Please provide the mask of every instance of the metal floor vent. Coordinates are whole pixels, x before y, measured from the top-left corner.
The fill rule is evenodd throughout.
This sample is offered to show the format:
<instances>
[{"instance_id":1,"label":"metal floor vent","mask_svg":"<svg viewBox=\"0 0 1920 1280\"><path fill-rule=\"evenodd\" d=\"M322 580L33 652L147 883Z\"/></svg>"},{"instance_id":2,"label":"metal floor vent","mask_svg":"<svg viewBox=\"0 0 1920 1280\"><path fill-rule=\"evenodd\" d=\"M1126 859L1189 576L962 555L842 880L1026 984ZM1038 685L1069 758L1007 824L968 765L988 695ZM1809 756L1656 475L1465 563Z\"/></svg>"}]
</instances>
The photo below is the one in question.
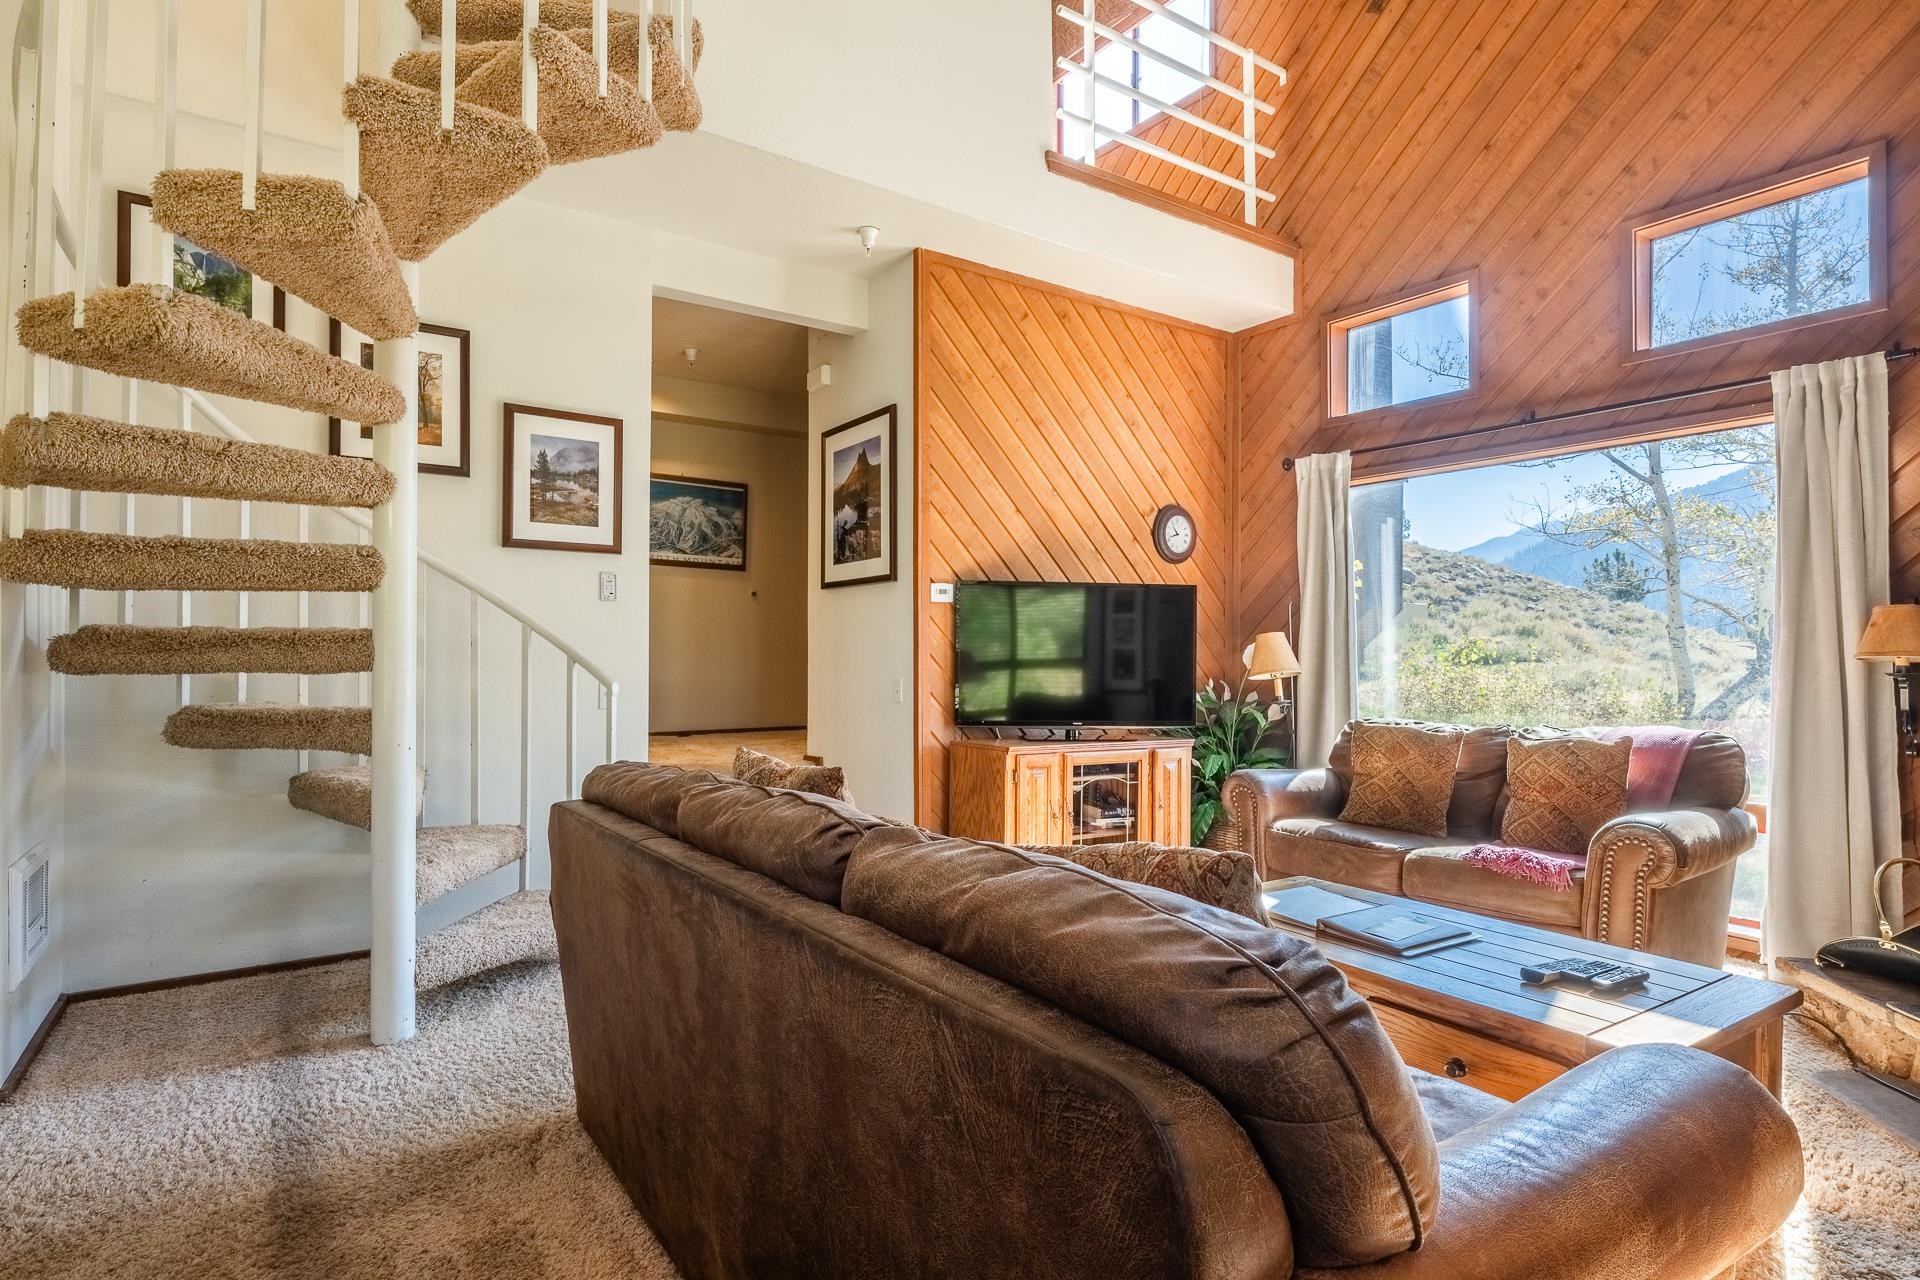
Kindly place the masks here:
<instances>
[{"instance_id":1,"label":"metal floor vent","mask_svg":"<svg viewBox=\"0 0 1920 1280\"><path fill-rule=\"evenodd\" d=\"M50 866L45 846L37 846L15 861L9 872L9 904L10 910L8 990L16 989L22 982L50 939Z\"/></svg>"}]
</instances>

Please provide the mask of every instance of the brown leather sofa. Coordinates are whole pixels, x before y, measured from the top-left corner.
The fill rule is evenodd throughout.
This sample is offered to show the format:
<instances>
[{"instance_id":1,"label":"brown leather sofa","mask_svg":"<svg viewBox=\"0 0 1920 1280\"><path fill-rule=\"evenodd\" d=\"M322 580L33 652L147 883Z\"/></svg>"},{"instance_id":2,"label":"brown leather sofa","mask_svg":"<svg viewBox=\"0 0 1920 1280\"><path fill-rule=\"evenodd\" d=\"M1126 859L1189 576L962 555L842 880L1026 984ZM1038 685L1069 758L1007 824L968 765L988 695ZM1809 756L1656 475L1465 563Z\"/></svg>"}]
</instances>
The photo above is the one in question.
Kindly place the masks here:
<instances>
[{"instance_id":1,"label":"brown leather sofa","mask_svg":"<svg viewBox=\"0 0 1920 1280\"><path fill-rule=\"evenodd\" d=\"M1474 843L1496 841L1505 807L1506 740L1516 729L1426 725L1466 732L1456 769L1445 838L1339 822L1351 779L1351 723L1338 737L1325 769L1241 771L1231 775L1221 791L1230 826L1215 843L1253 853L1263 880L1304 875L1432 902L1719 968L1724 958L1736 859L1756 843L1754 818L1741 807L1748 787L1744 751L1731 737L1710 731L1697 736L1682 766L1670 805L1661 811L1629 813L1604 825L1596 834L1568 892L1467 864L1461 857Z\"/></svg>"},{"instance_id":2,"label":"brown leather sofa","mask_svg":"<svg viewBox=\"0 0 1920 1280\"><path fill-rule=\"evenodd\" d=\"M979 1277L983 1280L1704 1280L1729 1270L1783 1221L1802 1187L1799 1141L1785 1113L1750 1075L1713 1056L1668 1045L1613 1050L1513 1105L1405 1068L1367 1005L1310 944L1247 918L1027 850L928 835L824 799L661 766L617 764L594 771L581 799L551 811L552 891L580 1118L673 1260L688 1279Z\"/></svg>"}]
</instances>

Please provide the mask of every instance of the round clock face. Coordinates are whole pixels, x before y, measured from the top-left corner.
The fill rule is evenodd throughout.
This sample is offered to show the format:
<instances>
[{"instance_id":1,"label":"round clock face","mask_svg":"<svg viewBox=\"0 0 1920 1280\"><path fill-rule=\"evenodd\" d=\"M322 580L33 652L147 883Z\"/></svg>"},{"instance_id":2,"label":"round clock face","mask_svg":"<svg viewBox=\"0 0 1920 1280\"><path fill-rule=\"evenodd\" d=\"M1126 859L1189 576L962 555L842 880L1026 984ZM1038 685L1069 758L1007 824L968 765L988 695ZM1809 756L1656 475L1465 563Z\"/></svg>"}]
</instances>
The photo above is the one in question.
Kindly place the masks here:
<instances>
[{"instance_id":1,"label":"round clock face","mask_svg":"<svg viewBox=\"0 0 1920 1280\"><path fill-rule=\"evenodd\" d=\"M1155 524L1156 547L1163 559L1175 563L1183 561L1193 553L1196 539L1194 523L1191 516L1177 505L1167 505L1157 514Z\"/></svg>"}]
</instances>

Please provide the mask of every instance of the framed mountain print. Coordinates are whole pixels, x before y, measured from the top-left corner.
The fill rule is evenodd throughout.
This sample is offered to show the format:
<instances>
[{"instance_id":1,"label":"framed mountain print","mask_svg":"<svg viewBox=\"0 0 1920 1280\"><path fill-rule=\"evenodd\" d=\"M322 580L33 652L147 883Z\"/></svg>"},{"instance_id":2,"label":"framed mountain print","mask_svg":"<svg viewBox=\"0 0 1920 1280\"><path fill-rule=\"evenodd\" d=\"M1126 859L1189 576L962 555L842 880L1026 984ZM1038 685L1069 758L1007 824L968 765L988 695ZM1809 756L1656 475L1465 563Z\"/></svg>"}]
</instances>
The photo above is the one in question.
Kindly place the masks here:
<instances>
[{"instance_id":1,"label":"framed mountain print","mask_svg":"<svg viewBox=\"0 0 1920 1280\"><path fill-rule=\"evenodd\" d=\"M287 325L287 296L284 291L237 265L198 246L184 236L174 236L172 273L160 279L178 290L194 294L284 331ZM150 263L155 247L150 196L133 192L118 191L116 215L116 283L120 286L156 279Z\"/></svg>"},{"instance_id":2,"label":"framed mountain print","mask_svg":"<svg viewBox=\"0 0 1920 1280\"><path fill-rule=\"evenodd\" d=\"M464 329L423 323L418 334L419 473L469 477L471 457L470 332ZM337 455L371 458L376 429L329 418L329 453ZM373 341L329 319L329 352L338 357L354 351L362 368L373 368Z\"/></svg>"},{"instance_id":3,"label":"framed mountain print","mask_svg":"<svg viewBox=\"0 0 1920 1280\"><path fill-rule=\"evenodd\" d=\"M896 455L897 405L890 405L824 433L821 439L822 509L822 588L834 588L896 579L897 472Z\"/></svg>"},{"instance_id":4,"label":"framed mountain print","mask_svg":"<svg viewBox=\"0 0 1920 1280\"><path fill-rule=\"evenodd\" d=\"M621 419L509 403L504 406L504 477L502 542L505 546L616 554L621 552L622 470Z\"/></svg>"}]
</instances>

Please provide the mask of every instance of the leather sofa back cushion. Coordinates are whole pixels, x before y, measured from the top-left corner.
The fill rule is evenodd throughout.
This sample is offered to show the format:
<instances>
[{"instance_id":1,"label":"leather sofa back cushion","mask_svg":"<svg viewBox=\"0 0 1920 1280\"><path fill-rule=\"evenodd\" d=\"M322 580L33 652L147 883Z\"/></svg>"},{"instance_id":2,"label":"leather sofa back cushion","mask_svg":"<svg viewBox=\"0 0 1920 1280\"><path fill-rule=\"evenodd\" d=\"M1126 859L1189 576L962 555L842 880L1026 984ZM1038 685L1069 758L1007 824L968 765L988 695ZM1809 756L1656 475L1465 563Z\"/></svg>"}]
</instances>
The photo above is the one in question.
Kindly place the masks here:
<instances>
[{"instance_id":1,"label":"leather sofa back cushion","mask_svg":"<svg viewBox=\"0 0 1920 1280\"><path fill-rule=\"evenodd\" d=\"M1717 732L1703 732L1694 740L1681 769L1669 807L1736 808L1746 800L1749 781L1744 749L1728 735Z\"/></svg>"},{"instance_id":2,"label":"leather sofa back cushion","mask_svg":"<svg viewBox=\"0 0 1920 1280\"><path fill-rule=\"evenodd\" d=\"M680 840L775 880L815 900L839 907L848 858L859 839L871 830L894 825L841 803L813 794L734 782L728 785L692 791L682 800L678 815Z\"/></svg>"},{"instance_id":3,"label":"leather sofa back cushion","mask_svg":"<svg viewBox=\"0 0 1920 1280\"><path fill-rule=\"evenodd\" d=\"M1625 812L1631 738L1607 741L1575 736L1533 737L1521 734L1508 740L1508 796L1501 827L1501 841L1506 844L1574 856L1586 856L1593 836L1603 824Z\"/></svg>"},{"instance_id":4,"label":"leather sofa back cushion","mask_svg":"<svg viewBox=\"0 0 1920 1280\"><path fill-rule=\"evenodd\" d=\"M1464 734L1460 745L1447 812L1446 835L1490 835L1496 828L1494 808L1504 789L1506 769L1506 740L1511 731L1504 727L1476 727L1409 721L1383 721L1371 723L1402 725L1415 729ZM1329 767L1350 793L1353 780L1352 744L1355 727L1366 722L1353 721L1341 732L1330 754Z\"/></svg>"},{"instance_id":5,"label":"leather sofa back cushion","mask_svg":"<svg viewBox=\"0 0 1920 1280\"><path fill-rule=\"evenodd\" d=\"M1246 1131L1285 1201L1301 1266L1342 1266L1374 1261L1416 1248L1434 1219L1438 1182L1437 1147L1407 1070L1368 1006L1314 947L1290 935L1155 888L1121 884L1067 861L1001 846L895 828L870 834L859 843L846 874L843 909L1039 997L1172 1065L1212 1091Z\"/></svg>"},{"instance_id":6,"label":"leather sofa back cushion","mask_svg":"<svg viewBox=\"0 0 1920 1280\"><path fill-rule=\"evenodd\" d=\"M1074 846L1022 845L1022 849L1074 862L1112 878L1163 889L1235 913L1264 924L1267 920L1261 896L1261 884L1253 856L1243 851L1171 847L1148 842L1117 842Z\"/></svg>"},{"instance_id":7,"label":"leather sofa back cushion","mask_svg":"<svg viewBox=\"0 0 1920 1280\"><path fill-rule=\"evenodd\" d=\"M597 803L670 836L679 837L678 811L683 798L696 791L711 788L731 788L742 784L708 770L641 762L620 761L598 766L589 773L582 786L582 799Z\"/></svg>"},{"instance_id":8,"label":"leather sofa back cushion","mask_svg":"<svg viewBox=\"0 0 1920 1280\"><path fill-rule=\"evenodd\" d=\"M1361 721L1352 726L1350 745L1352 776L1339 821L1429 836L1447 835L1448 815L1464 731L1437 726L1392 724Z\"/></svg>"}]
</instances>

